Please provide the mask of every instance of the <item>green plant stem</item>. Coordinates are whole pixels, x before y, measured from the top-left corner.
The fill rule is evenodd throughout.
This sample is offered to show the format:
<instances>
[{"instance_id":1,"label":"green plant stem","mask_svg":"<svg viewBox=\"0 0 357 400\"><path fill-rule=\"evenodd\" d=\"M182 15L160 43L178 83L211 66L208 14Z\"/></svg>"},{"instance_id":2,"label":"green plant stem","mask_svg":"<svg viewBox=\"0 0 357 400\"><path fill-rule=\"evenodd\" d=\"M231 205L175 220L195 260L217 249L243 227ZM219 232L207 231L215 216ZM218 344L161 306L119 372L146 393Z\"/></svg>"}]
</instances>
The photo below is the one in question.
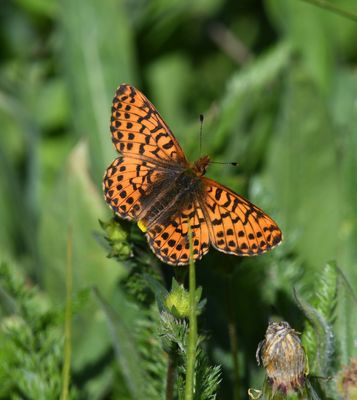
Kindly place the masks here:
<instances>
[{"instance_id":1,"label":"green plant stem","mask_svg":"<svg viewBox=\"0 0 357 400\"><path fill-rule=\"evenodd\" d=\"M323 0L300 0L314 5L328 10L340 15L344 17L346 17L356 22L357 22L357 14L353 13L353 12L342 9L335 5L327 1Z\"/></svg>"},{"instance_id":2,"label":"green plant stem","mask_svg":"<svg viewBox=\"0 0 357 400\"><path fill-rule=\"evenodd\" d=\"M188 272L186 268L176 268L174 272L175 274L175 278L178 283L183 285L186 279L187 273Z\"/></svg>"},{"instance_id":3,"label":"green plant stem","mask_svg":"<svg viewBox=\"0 0 357 400\"><path fill-rule=\"evenodd\" d=\"M64 362L62 374L62 381L61 400L67 400L68 396L70 379L71 353L72 347L71 349L72 326L71 322L72 320L72 293L73 289L72 272L72 233L71 229L68 230L67 251L66 276L66 298L65 321L65 330L64 353Z\"/></svg>"},{"instance_id":4,"label":"green plant stem","mask_svg":"<svg viewBox=\"0 0 357 400\"><path fill-rule=\"evenodd\" d=\"M193 258L193 254L192 233L190 227L188 232L190 247L189 279L189 297L190 303L189 326L188 340L187 357L186 379L185 394L185 400L192 400L194 393L194 381L196 353L197 337L197 325L196 302L196 287L195 266Z\"/></svg>"}]
</instances>

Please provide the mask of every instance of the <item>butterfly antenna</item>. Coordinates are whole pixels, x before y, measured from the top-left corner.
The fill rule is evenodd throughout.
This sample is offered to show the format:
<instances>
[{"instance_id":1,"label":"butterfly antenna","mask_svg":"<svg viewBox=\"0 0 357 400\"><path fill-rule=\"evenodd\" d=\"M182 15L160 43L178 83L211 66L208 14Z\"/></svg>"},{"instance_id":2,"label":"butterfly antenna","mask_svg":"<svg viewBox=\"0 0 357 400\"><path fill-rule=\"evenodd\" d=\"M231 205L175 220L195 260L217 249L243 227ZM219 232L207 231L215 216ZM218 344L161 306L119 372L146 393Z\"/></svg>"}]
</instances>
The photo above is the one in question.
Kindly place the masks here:
<instances>
[{"instance_id":1,"label":"butterfly antenna","mask_svg":"<svg viewBox=\"0 0 357 400\"><path fill-rule=\"evenodd\" d=\"M199 151L200 157L202 154L202 141L203 127L204 115L202 114L201 113L199 117L200 119L200 132L199 147ZM208 163L213 164L218 164L227 165L238 166L238 163L236 162L219 162L211 161Z\"/></svg>"},{"instance_id":2,"label":"butterfly antenna","mask_svg":"<svg viewBox=\"0 0 357 400\"><path fill-rule=\"evenodd\" d=\"M199 117L200 119L200 130L199 147L199 154L201 157L202 153L202 135L203 127L204 115L202 114L201 113Z\"/></svg>"},{"instance_id":3,"label":"butterfly antenna","mask_svg":"<svg viewBox=\"0 0 357 400\"><path fill-rule=\"evenodd\" d=\"M213 164L229 165L236 166L240 165L237 163L239 162L221 162L211 161L208 163Z\"/></svg>"}]
</instances>

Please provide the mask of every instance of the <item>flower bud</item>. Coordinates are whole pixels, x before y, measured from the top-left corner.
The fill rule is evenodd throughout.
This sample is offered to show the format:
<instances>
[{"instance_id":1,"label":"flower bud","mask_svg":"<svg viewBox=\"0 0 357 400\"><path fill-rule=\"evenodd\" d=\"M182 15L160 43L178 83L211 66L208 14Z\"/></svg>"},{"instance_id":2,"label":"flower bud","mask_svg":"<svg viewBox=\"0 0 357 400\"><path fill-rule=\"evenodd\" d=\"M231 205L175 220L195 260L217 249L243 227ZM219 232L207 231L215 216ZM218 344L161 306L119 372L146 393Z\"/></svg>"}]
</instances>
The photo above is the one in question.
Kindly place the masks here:
<instances>
[{"instance_id":1,"label":"flower bud","mask_svg":"<svg viewBox=\"0 0 357 400\"><path fill-rule=\"evenodd\" d=\"M111 253L110 251L109 257L115 257L120 260L126 260L132 256L132 251L130 243L128 241L128 233L121 227L119 223L113 219L108 222L99 221L102 227L106 234L106 238L111 248Z\"/></svg>"},{"instance_id":2,"label":"flower bud","mask_svg":"<svg viewBox=\"0 0 357 400\"><path fill-rule=\"evenodd\" d=\"M167 296L165 300L165 305L167 308L175 317L180 319L188 317L190 308L189 293L185 290L183 286L177 285Z\"/></svg>"}]
</instances>

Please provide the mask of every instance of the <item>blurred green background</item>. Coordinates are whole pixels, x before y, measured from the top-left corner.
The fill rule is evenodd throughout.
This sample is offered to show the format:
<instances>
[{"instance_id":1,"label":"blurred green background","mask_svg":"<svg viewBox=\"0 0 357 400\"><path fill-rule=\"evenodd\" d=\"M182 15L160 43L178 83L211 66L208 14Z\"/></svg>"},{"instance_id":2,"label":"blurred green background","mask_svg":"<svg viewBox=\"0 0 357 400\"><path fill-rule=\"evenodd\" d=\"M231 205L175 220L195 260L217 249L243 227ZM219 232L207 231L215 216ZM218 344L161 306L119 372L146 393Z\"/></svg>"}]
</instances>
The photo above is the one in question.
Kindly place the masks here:
<instances>
[{"instance_id":1,"label":"blurred green background","mask_svg":"<svg viewBox=\"0 0 357 400\"><path fill-rule=\"evenodd\" d=\"M223 366L223 380L218 398L232 399L232 362L229 356L228 320L234 324L237 332L242 394L251 386L258 386L263 375L256 365L255 350L264 333L270 316L279 316L302 330L302 318L293 302L292 287L296 286L307 295L327 261L335 260L354 289L357 284L357 22L298 0L198 0L126 0L14 0L0 2L0 257L30 285L37 285L43 296L55 307L63 308L65 300L66 245L69 226L72 230L74 294L95 285L114 308L127 307L117 280L127 273L122 264L106 257L107 252L96 239L101 230L97 219L108 220L112 215L103 199L101 183L104 170L116 156L109 131L110 106L115 90L120 83L129 83L142 90L156 106L177 137L190 160L198 158L199 114L204 113L203 151L218 161L238 161L239 167L216 165L209 168L208 175L246 196L265 210L278 222L284 233L284 242L279 248L258 258L244 259L218 254L213 250L198 264L198 281L208 302L200 323L210 334L208 352L213 363ZM125 398L114 378L117 373L111 354L111 341L104 316L95 301L89 301L75 314L73 338L73 382L85 398ZM356 0L329 0L333 4L357 14ZM225 295L228 282L232 287L234 310L227 310ZM341 353L341 364L357 354L356 347ZM138 310L120 309L119 313L130 321ZM166 266L166 273L172 275L172 267Z\"/></svg>"}]
</instances>

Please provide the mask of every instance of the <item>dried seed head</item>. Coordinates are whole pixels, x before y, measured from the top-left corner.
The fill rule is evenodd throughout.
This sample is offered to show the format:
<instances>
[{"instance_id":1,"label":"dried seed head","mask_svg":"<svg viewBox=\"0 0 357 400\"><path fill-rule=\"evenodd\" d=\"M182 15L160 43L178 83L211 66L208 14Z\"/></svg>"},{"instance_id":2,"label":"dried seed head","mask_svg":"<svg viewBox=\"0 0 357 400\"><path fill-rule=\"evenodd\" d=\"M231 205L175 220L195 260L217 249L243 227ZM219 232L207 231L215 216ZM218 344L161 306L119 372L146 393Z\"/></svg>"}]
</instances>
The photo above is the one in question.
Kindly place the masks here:
<instances>
[{"instance_id":1,"label":"dried seed head","mask_svg":"<svg viewBox=\"0 0 357 400\"><path fill-rule=\"evenodd\" d=\"M273 394L278 391L285 394L291 391L298 391L303 389L308 370L307 358L298 333L297 333L286 321L270 323L266 332L265 339L259 343L256 355L259 366L261 360L266 371L268 383L271 385Z\"/></svg>"}]
</instances>

